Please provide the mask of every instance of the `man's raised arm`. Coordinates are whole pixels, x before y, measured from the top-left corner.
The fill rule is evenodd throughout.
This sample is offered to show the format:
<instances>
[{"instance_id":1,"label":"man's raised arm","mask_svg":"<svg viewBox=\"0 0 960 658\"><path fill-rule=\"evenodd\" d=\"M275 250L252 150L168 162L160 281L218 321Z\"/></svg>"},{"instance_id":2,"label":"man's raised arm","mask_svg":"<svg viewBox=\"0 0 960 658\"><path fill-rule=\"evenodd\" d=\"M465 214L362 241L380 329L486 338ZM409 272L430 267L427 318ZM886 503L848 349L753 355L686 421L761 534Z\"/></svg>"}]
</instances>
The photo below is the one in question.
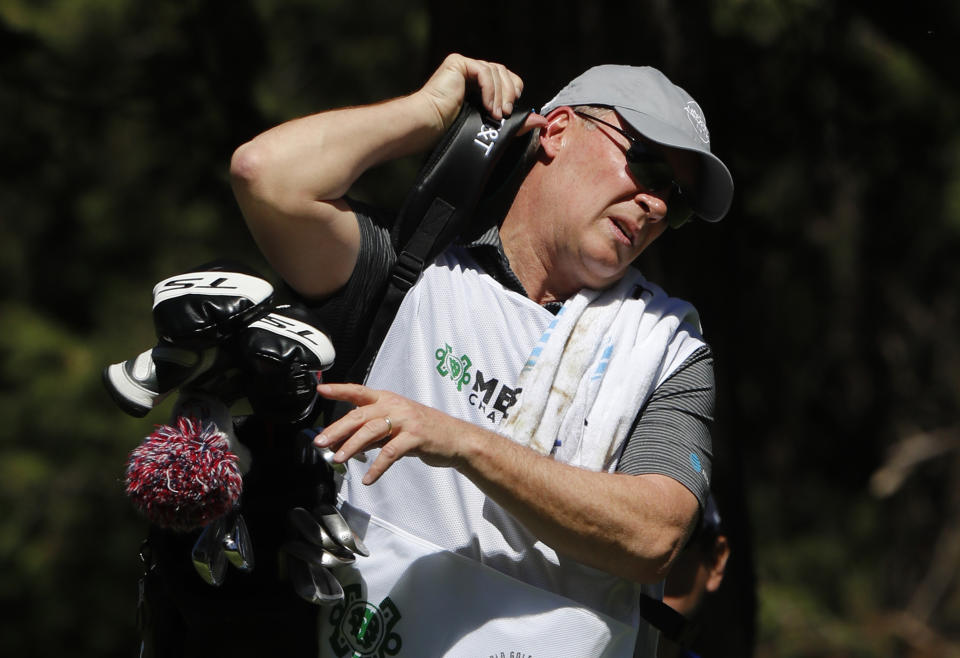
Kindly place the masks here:
<instances>
[{"instance_id":1,"label":"man's raised arm","mask_svg":"<svg viewBox=\"0 0 960 658\"><path fill-rule=\"evenodd\" d=\"M510 113L522 89L521 79L503 66L450 54L422 88L407 96L376 104L329 111L293 120L274 127L237 148L231 160L232 188L254 239L273 268L297 291L308 298L320 298L337 290L348 281L357 259L360 237L356 219L343 198L352 184L367 170L381 163L431 148L458 114L468 85L478 87L487 110L496 117Z\"/></svg>"}]
</instances>

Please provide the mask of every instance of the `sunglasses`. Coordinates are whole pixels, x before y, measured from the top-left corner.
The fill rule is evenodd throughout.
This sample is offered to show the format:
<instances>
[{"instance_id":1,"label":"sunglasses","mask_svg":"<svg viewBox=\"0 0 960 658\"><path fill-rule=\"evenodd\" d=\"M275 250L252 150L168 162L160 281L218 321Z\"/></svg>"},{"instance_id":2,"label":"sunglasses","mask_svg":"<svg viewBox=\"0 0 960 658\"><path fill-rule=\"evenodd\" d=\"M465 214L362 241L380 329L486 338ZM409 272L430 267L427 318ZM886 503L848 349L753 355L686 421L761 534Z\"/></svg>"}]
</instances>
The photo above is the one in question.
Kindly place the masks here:
<instances>
[{"instance_id":1,"label":"sunglasses","mask_svg":"<svg viewBox=\"0 0 960 658\"><path fill-rule=\"evenodd\" d=\"M654 192L670 189L667 205L666 223L672 228L678 228L689 221L693 215L693 210L685 199L680 185L676 182L673 171L662 155L645 146L642 142L615 125L584 112L575 110L575 114L583 118L605 125L628 139L631 145L625 153L629 170L637 182L648 191Z\"/></svg>"}]
</instances>

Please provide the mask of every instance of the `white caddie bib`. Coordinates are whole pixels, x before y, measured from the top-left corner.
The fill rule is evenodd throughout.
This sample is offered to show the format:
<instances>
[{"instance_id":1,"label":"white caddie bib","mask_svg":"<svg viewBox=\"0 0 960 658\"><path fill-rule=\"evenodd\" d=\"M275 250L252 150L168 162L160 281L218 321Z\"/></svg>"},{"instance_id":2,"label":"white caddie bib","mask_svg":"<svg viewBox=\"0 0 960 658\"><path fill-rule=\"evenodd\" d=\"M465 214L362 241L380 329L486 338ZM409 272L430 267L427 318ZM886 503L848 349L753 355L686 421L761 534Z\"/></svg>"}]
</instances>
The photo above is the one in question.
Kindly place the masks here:
<instances>
[{"instance_id":1,"label":"white caddie bib","mask_svg":"<svg viewBox=\"0 0 960 658\"><path fill-rule=\"evenodd\" d=\"M641 590L659 599L661 586L645 587L557 555L455 469L430 467L414 457L400 459L372 487L360 484L367 465L352 460L341 493L343 513L370 550L370 557L359 557L354 565L335 570L347 596L342 604L321 611L321 655L432 658L443 656L484 658L631 657L640 632L642 645L656 647L657 633L638 615ZM517 400L519 371L553 315L526 297L506 289L476 267L462 249L449 249L430 266L404 299L374 363L366 385L388 389L494 432Z\"/></svg>"}]
</instances>

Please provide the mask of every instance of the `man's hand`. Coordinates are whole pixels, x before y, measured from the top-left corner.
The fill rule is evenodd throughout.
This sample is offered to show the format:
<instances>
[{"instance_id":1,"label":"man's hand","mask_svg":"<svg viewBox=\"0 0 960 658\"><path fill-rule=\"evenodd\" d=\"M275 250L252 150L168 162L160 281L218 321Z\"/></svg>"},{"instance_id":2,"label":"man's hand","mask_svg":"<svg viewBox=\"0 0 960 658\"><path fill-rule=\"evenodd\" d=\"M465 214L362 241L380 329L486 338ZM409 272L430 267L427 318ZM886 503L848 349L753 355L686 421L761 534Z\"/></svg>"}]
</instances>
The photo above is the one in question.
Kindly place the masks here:
<instances>
[{"instance_id":1,"label":"man's hand","mask_svg":"<svg viewBox=\"0 0 960 658\"><path fill-rule=\"evenodd\" d=\"M417 456L430 466L450 466L455 468L463 464L471 437L484 431L475 426L389 391L376 390L357 384L320 384L317 389L322 396L330 399L349 402L357 406L342 418L328 426L313 440L316 447L336 449L334 461L340 463L361 452L378 447L382 450L363 478L363 484L372 484L397 460L405 456Z\"/></svg>"},{"instance_id":2,"label":"man's hand","mask_svg":"<svg viewBox=\"0 0 960 658\"><path fill-rule=\"evenodd\" d=\"M499 119L512 113L516 101L522 93L523 83L520 77L501 64L468 58L458 54L452 54L447 56L443 62L418 93L432 105L437 117L437 128L440 133L444 132L454 121L463 103L468 86L475 86L479 89L483 105L493 117Z\"/></svg>"}]
</instances>

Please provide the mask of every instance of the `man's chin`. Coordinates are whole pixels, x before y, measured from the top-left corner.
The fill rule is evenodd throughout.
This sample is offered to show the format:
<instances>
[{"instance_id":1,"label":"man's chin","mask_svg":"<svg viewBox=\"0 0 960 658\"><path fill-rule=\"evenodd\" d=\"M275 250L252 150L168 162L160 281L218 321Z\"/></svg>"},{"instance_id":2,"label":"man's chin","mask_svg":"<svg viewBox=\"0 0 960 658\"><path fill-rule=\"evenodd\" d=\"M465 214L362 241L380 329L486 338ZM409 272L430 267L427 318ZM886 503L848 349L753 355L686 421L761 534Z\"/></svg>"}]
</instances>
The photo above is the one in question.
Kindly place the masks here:
<instances>
[{"instance_id":1,"label":"man's chin","mask_svg":"<svg viewBox=\"0 0 960 658\"><path fill-rule=\"evenodd\" d=\"M614 284L624 276L631 261L624 263L621 262L613 263L595 261L588 263L589 281L587 287L595 289L604 289Z\"/></svg>"}]
</instances>

